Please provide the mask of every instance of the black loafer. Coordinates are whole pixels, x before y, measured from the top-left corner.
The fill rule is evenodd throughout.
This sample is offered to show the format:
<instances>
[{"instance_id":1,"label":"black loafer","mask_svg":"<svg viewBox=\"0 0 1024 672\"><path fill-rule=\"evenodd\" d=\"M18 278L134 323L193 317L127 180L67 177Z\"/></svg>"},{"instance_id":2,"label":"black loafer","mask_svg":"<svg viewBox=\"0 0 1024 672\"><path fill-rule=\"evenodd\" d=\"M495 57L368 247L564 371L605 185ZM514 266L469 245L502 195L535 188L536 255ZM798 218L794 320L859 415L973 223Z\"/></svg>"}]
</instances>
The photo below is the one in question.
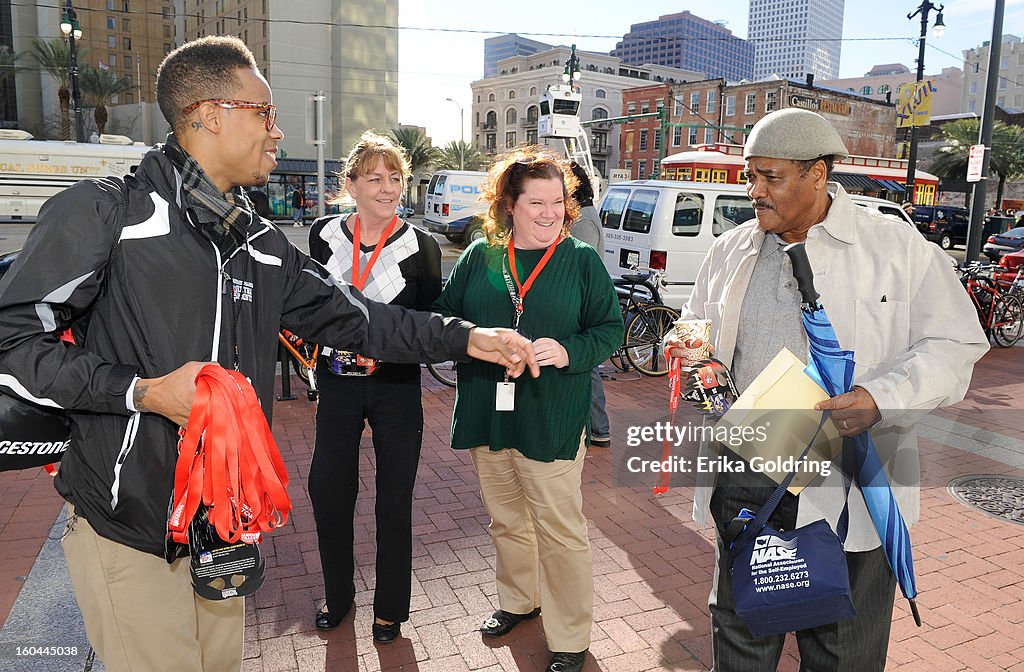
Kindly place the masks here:
<instances>
[{"instance_id":1,"label":"black loafer","mask_svg":"<svg viewBox=\"0 0 1024 672\"><path fill-rule=\"evenodd\" d=\"M582 670L586 656L586 649L582 652L577 653L557 652L553 653L551 661L546 669L546 672L579 672Z\"/></svg>"},{"instance_id":2,"label":"black loafer","mask_svg":"<svg viewBox=\"0 0 1024 672\"><path fill-rule=\"evenodd\" d=\"M388 624L379 624L374 622L372 626L372 637L375 642L384 644L393 642L400 634L401 628L401 623L397 622Z\"/></svg>"},{"instance_id":3,"label":"black loafer","mask_svg":"<svg viewBox=\"0 0 1024 672\"><path fill-rule=\"evenodd\" d=\"M491 637L500 637L506 634L522 621L535 618L542 612L539 607L526 614L517 614L505 611L500 609L492 614L480 627L480 631L483 635Z\"/></svg>"},{"instance_id":4,"label":"black loafer","mask_svg":"<svg viewBox=\"0 0 1024 672\"><path fill-rule=\"evenodd\" d=\"M326 605L315 613L315 625L318 630L332 630L338 627L342 621L351 609L351 606L343 613L335 617L327 609Z\"/></svg>"}]
</instances>

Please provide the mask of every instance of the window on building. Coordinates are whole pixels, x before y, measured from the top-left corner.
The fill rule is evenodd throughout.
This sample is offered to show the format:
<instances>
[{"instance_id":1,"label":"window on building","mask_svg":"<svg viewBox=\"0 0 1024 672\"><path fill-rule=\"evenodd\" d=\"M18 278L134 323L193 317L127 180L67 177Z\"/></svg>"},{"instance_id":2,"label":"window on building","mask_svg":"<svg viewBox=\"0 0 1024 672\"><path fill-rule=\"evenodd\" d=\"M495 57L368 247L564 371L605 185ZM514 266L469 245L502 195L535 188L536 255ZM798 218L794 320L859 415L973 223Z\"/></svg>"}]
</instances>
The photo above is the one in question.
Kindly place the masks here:
<instances>
[{"instance_id":1,"label":"window on building","mask_svg":"<svg viewBox=\"0 0 1024 672\"><path fill-rule=\"evenodd\" d=\"M122 19L122 31L125 32L130 32L130 20L128 19Z\"/></svg>"},{"instance_id":2,"label":"window on building","mask_svg":"<svg viewBox=\"0 0 1024 672\"><path fill-rule=\"evenodd\" d=\"M109 48L113 49L117 47L116 37L112 35L108 36L108 48Z\"/></svg>"},{"instance_id":3,"label":"window on building","mask_svg":"<svg viewBox=\"0 0 1024 672\"><path fill-rule=\"evenodd\" d=\"M691 92L689 110L690 114L699 114L700 110L700 92Z\"/></svg>"},{"instance_id":4,"label":"window on building","mask_svg":"<svg viewBox=\"0 0 1024 672\"><path fill-rule=\"evenodd\" d=\"M1020 66L1024 66L1024 51L1022 51L1022 52L1018 54L1017 65Z\"/></svg>"},{"instance_id":5,"label":"window on building","mask_svg":"<svg viewBox=\"0 0 1024 672\"><path fill-rule=\"evenodd\" d=\"M526 131L526 143L532 145L537 144L538 140L538 133L536 129L531 129Z\"/></svg>"},{"instance_id":6,"label":"window on building","mask_svg":"<svg viewBox=\"0 0 1024 672\"><path fill-rule=\"evenodd\" d=\"M648 130L644 129L639 131L639 150L644 151L648 149Z\"/></svg>"},{"instance_id":7,"label":"window on building","mask_svg":"<svg viewBox=\"0 0 1024 672\"><path fill-rule=\"evenodd\" d=\"M486 113L485 122L485 128L495 128L497 124L496 118L496 112L492 110Z\"/></svg>"},{"instance_id":8,"label":"window on building","mask_svg":"<svg viewBox=\"0 0 1024 672\"><path fill-rule=\"evenodd\" d=\"M735 116L736 100L736 95L728 95L725 99L725 110L724 112L726 116Z\"/></svg>"},{"instance_id":9,"label":"window on building","mask_svg":"<svg viewBox=\"0 0 1024 672\"><path fill-rule=\"evenodd\" d=\"M163 30L163 38L172 38L171 26L168 24L163 24L162 28Z\"/></svg>"},{"instance_id":10,"label":"window on building","mask_svg":"<svg viewBox=\"0 0 1024 672\"><path fill-rule=\"evenodd\" d=\"M488 96L488 102L494 102L495 100L495 95L494 93L490 93Z\"/></svg>"},{"instance_id":11,"label":"window on building","mask_svg":"<svg viewBox=\"0 0 1024 672\"><path fill-rule=\"evenodd\" d=\"M603 99L607 97L606 91L602 89L596 89L595 94L595 98Z\"/></svg>"},{"instance_id":12,"label":"window on building","mask_svg":"<svg viewBox=\"0 0 1024 672\"><path fill-rule=\"evenodd\" d=\"M682 127L674 127L672 130L672 146L677 147L681 146L682 138Z\"/></svg>"},{"instance_id":13,"label":"window on building","mask_svg":"<svg viewBox=\"0 0 1024 672\"><path fill-rule=\"evenodd\" d=\"M537 95L537 87L530 87L530 91L529 95L532 97Z\"/></svg>"},{"instance_id":14,"label":"window on building","mask_svg":"<svg viewBox=\"0 0 1024 672\"><path fill-rule=\"evenodd\" d=\"M1005 56L1001 56L1000 61L1000 70L1007 69L1007 68L1009 64L1009 57L1004 55Z\"/></svg>"},{"instance_id":15,"label":"window on building","mask_svg":"<svg viewBox=\"0 0 1024 672\"><path fill-rule=\"evenodd\" d=\"M636 109L636 106L634 102L631 102L627 103L627 114L631 114L635 113Z\"/></svg>"},{"instance_id":16,"label":"window on building","mask_svg":"<svg viewBox=\"0 0 1024 672\"><path fill-rule=\"evenodd\" d=\"M496 134L492 133L488 133L485 137L485 146L488 151L493 152L496 150Z\"/></svg>"},{"instance_id":17,"label":"window on building","mask_svg":"<svg viewBox=\"0 0 1024 672\"><path fill-rule=\"evenodd\" d=\"M515 124L517 120L517 113L515 108L509 108L506 112L506 119L505 123L508 125Z\"/></svg>"},{"instance_id":18,"label":"window on building","mask_svg":"<svg viewBox=\"0 0 1024 672\"><path fill-rule=\"evenodd\" d=\"M526 118L528 123L535 124L537 123L539 115L539 109L536 105L532 105L527 108Z\"/></svg>"},{"instance_id":19,"label":"window on building","mask_svg":"<svg viewBox=\"0 0 1024 672\"><path fill-rule=\"evenodd\" d=\"M123 0L122 7L122 11L128 13L126 12L130 12L130 5L129 0Z\"/></svg>"},{"instance_id":20,"label":"window on building","mask_svg":"<svg viewBox=\"0 0 1024 672\"><path fill-rule=\"evenodd\" d=\"M690 181L692 178L692 172L691 168L678 168L676 175L676 179L683 181Z\"/></svg>"},{"instance_id":21,"label":"window on building","mask_svg":"<svg viewBox=\"0 0 1024 672\"><path fill-rule=\"evenodd\" d=\"M744 126L745 134L744 132L740 141L745 145L746 139L749 135L749 131L753 128L754 124L752 123L745 123Z\"/></svg>"},{"instance_id":22,"label":"window on building","mask_svg":"<svg viewBox=\"0 0 1024 672\"><path fill-rule=\"evenodd\" d=\"M116 30L116 22L114 17L108 15L106 22L108 30Z\"/></svg>"},{"instance_id":23,"label":"window on building","mask_svg":"<svg viewBox=\"0 0 1024 672\"><path fill-rule=\"evenodd\" d=\"M683 112L683 100L681 96L676 96L674 99L673 116L680 116Z\"/></svg>"},{"instance_id":24,"label":"window on building","mask_svg":"<svg viewBox=\"0 0 1024 672\"><path fill-rule=\"evenodd\" d=\"M706 97L706 113L714 113L717 108L717 91L713 90L708 90Z\"/></svg>"},{"instance_id":25,"label":"window on building","mask_svg":"<svg viewBox=\"0 0 1024 672\"><path fill-rule=\"evenodd\" d=\"M774 111L777 109L777 91L765 91L765 111L766 113Z\"/></svg>"},{"instance_id":26,"label":"window on building","mask_svg":"<svg viewBox=\"0 0 1024 672\"><path fill-rule=\"evenodd\" d=\"M517 93L513 90L509 90L507 96L508 99L515 99Z\"/></svg>"},{"instance_id":27,"label":"window on building","mask_svg":"<svg viewBox=\"0 0 1024 672\"><path fill-rule=\"evenodd\" d=\"M866 85L861 87L860 92L861 95L870 95L874 92L871 86Z\"/></svg>"},{"instance_id":28,"label":"window on building","mask_svg":"<svg viewBox=\"0 0 1024 672\"><path fill-rule=\"evenodd\" d=\"M506 132L505 143L505 148L513 148L516 144L516 134L513 130L513 132Z\"/></svg>"},{"instance_id":29,"label":"window on building","mask_svg":"<svg viewBox=\"0 0 1024 672\"><path fill-rule=\"evenodd\" d=\"M975 95L977 94L978 84L977 82L971 82L969 86L969 95Z\"/></svg>"},{"instance_id":30,"label":"window on building","mask_svg":"<svg viewBox=\"0 0 1024 672\"><path fill-rule=\"evenodd\" d=\"M723 184L727 182L727 170L723 169L714 169L711 173L711 182L714 183L723 183Z\"/></svg>"},{"instance_id":31,"label":"window on building","mask_svg":"<svg viewBox=\"0 0 1024 672\"><path fill-rule=\"evenodd\" d=\"M1008 81L1006 77L999 77L999 82L998 89L1001 90L1005 90L1007 87L1007 81Z\"/></svg>"},{"instance_id":32,"label":"window on building","mask_svg":"<svg viewBox=\"0 0 1024 672\"><path fill-rule=\"evenodd\" d=\"M694 172L694 181L699 182L710 182L710 174L711 170L704 168L696 168Z\"/></svg>"},{"instance_id":33,"label":"window on building","mask_svg":"<svg viewBox=\"0 0 1024 672\"><path fill-rule=\"evenodd\" d=\"M756 93L750 93L746 95L745 102L745 114L754 114L756 111Z\"/></svg>"},{"instance_id":34,"label":"window on building","mask_svg":"<svg viewBox=\"0 0 1024 672\"><path fill-rule=\"evenodd\" d=\"M647 101L642 101L641 104L640 110L642 114L644 114L649 113L650 109L649 102Z\"/></svg>"},{"instance_id":35,"label":"window on building","mask_svg":"<svg viewBox=\"0 0 1024 672\"><path fill-rule=\"evenodd\" d=\"M106 7L107 10L111 11L115 10L115 0L107 0Z\"/></svg>"},{"instance_id":36,"label":"window on building","mask_svg":"<svg viewBox=\"0 0 1024 672\"><path fill-rule=\"evenodd\" d=\"M632 170L633 164L632 160L626 160L623 164L623 169L629 172L631 178L634 176Z\"/></svg>"},{"instance_id":37,"label":"window on building","mask_svg":"<svg viewBox=\"0 0 1024 672\"><path fill-rule=\"evenodd\" d=\"M706 127L704 135L704 144L710 144L714 142L714 135L715 129L712 127Z\"/></svg>"},{"instance_id":38,"label":"window on building","mask_svg":"<svg viewBox=\"0 0 1024 672\"><path fill-rule=\"evenodd\" d=\"M631 130L628 130L623 133L623 153L632 153L634 146L634 138L635 132Z\"/></svg>"},{"instance_id":39,"label":"window on building","mask_svg":"<svg viewBox=\"0 0 1024 672\"><path fill-rule=\"evenodd\" d=\"M638 178L643 180L646 176L647 164L647 160L642 160L638 162Z\"/></svg>"},{"instance_id":40,"label":"window on building","mask_svg":"<svg viewBox=\"0 0 1024 672\"><path fill-rule=\"evenodd\" d=\"M878 94L884 95L891 93L892 90L890 85L884 84L878 87Z\"/></svg>"},{"instance_id":41,"label":"window on building","mask_svg":"<svg viewBox=\"0 0 1024 672\"><path fill-rule=\"evenodd\" d=\"M997 106L1001 108L1005 108L1005 100L1006 100L1004 96L1001 96L997 98Z\"/></svg>"},{"instance_id":42,"label":"window on building","mask_svg":"<svg viewBox=\"0 0 1024 672\"><path fill-rule=\"evenodd\" d=\"M968 112L973 113L977 112L976 111L976 102L975 100L971 100L969 101L968 102Z\"/></svg>"},{"instance_id":43,"label":"window on building","mask_svg":"<svg viewBox=\"0 0 1024 672\"><path fill-rule=\"evenodd\" d=\"M662 131L659 129L654 129L654 150L660 150L662 142Z\"/></svg>"},{"instance_id":44,"label":"window on building","mask_svg":"<svg viewBox=\"0 0 1024 672\"><path fill-rule=\"evenodd\" d=\"M174 18L173 9L171 6L166 6L166 5L162 7L162 16L164 20L169 20Z\"/></svg>"},{"instance_id":45,"label":"window on building","mask_svg":"<svg viewBox=\"0 0 1024 672\"><path fill-rule=\"evenodd\" d=\"M697 144L698 130L696 127L690 127L688 135L688 143L690 146L694 146Z\"/></svg>"},{"instance_id":46,"label":"window on building","mask_svg":"<svg viewBox=\"0 0 1024 672\"><path fill-rule=\"evenodd\" d=\"M107 62L110 67L115 68L117 65L117 53L109 53L108 56L108 60Z\"/></svg>"}]
</instances>

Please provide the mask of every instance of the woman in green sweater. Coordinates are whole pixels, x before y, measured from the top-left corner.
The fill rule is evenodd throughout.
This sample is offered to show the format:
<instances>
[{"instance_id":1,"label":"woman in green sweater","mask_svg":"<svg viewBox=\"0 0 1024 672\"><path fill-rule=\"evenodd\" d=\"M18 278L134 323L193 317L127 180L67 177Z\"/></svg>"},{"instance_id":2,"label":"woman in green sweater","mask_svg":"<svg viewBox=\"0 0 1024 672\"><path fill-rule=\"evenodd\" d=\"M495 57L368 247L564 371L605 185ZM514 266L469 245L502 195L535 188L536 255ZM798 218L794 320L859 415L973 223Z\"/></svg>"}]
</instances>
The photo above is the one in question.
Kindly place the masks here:
<instances>
[{"instance_id":1,"label":"woman in green sweater","mask_svg":"<svg viewBox=\"0 0 1024 672\"><path fill-rule=\"evenodd\" d=\"M567 185L575 181L565 162L531 148L514 150L493 164L483 193L490 204L484 238L468 247L455 266L434 310L489 326L512 326L532 340L542 372L537 379L509 381L500 366L460 362L452 429L452 448L469 450L480 480L482 498L492 520L489 529L496 547L496 578L500 608L480 627L484 636L503 636L522 620L543 614L548 648L553 652L549 672L574 672L582 669L592 626L593 586L586 521L582 511L581 478L589 435L591 369L609 356L622 340L623 325L616 295L609 276L594 249L567 235L579 207L568 195Z\"/></svg>"}]
</instances>

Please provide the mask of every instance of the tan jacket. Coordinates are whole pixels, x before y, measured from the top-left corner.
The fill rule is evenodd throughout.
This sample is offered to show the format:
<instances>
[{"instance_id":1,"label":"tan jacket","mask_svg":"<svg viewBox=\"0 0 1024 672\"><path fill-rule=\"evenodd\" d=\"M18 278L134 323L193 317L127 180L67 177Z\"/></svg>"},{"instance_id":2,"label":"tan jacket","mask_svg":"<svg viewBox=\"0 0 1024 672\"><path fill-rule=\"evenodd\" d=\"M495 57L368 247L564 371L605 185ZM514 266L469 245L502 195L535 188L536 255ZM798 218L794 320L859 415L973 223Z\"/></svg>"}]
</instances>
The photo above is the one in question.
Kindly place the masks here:
<instances>
[{"instance_id":1,"label":"tan jacket","mask_svg":"<svg viewBox=\"0 0 1024 672\"><path fill-rule=\"evenodd\" d=\"M839 186L825 220L809 230L805 246L814 274L814 283L842 346L855 352L854 382L872 394L883 419L871 431L908 527L920 519L920 463L914 422L932 409L962 400L969 386L974 363L989 349L972 304L954 272L950 258L939 247L926 241L913 227L854 204ZM683 318L711 319L715 356L729 366L733 358L742 302L765 234L752 220L722 235L712 247L698 273L692 295L683 310ZM799 499L798 526L824 517L834 526L843 505L842 475L835 469L821 486L806 489ZM850 525L846 548L852 551L871 550L880 544L859 492L850 494ZM700 474L694 499L694 520L704 524L715 476ZM709 446L701 445L701 454L710 454Z\"/></svg>"}]
</instances>

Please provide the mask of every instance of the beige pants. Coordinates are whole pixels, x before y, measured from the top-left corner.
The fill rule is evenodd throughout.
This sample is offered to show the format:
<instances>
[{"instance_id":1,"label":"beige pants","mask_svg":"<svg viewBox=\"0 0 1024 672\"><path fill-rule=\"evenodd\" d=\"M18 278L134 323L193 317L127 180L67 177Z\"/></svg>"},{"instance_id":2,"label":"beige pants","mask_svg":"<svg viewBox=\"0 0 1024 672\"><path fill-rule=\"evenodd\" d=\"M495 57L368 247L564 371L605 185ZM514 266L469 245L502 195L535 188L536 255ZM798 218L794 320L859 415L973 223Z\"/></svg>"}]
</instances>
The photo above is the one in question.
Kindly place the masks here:
<instances>
[{"instance_id":1,"label":"beige pants","mask_svg":"<svg viewBox=\"0 0 1024 672\"><path fill-rule=\"evenodd\" d=\"M554 652L579 652L589 648L593 614L593 581L586 519L582 511L581 479L586 449L581 445L575 460L559 460L549 463L531 460L515 450L490 451L487 447L473 448L471 454L481 485L482 498L492 520L489 527L496 549L496 581L500 609L514 613L525 614L540 605L548 648Z\"/></svg>"},{"instance_id":2,"label":"beige pants","mask_svg":"<svg viewBox=\"0 0 1024 672\"><path fill-rule=\"evenodd\" d=\"M162 558L136 550L98 535L83 517L74 518L74 507L68 504L69 529L62 541L73 589L84 620L88 638L108 672L149 672L159 670L177 670L192 672L237 672L241 669L244 628L244 597L213 601L195 595L191 585L188 557L169 564Z\"/></svg>"}]
</instances>

